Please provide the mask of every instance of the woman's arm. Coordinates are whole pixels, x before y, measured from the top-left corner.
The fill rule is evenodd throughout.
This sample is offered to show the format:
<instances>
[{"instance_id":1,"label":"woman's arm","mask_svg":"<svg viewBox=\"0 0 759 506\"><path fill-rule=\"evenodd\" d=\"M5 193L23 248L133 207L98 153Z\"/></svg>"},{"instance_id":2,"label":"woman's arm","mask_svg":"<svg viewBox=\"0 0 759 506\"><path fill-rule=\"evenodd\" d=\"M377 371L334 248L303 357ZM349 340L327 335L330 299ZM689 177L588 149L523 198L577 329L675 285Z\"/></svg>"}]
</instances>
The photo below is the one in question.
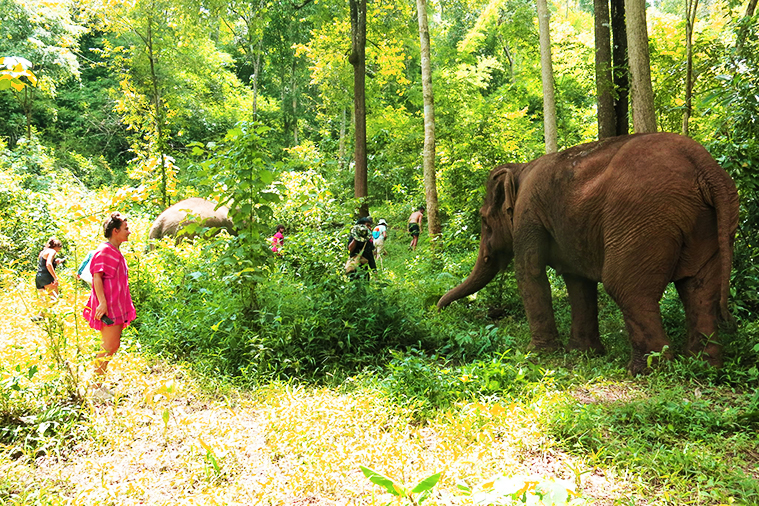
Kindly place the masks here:
<instances>
[{"instance_id":1,"label":"woman's arm","mask_svg":"<svg viewBox=\"0 0 759 506\"><path fill-rule=\"evenodd\" d=\"M95 318L99 320L103 317L102 316L107 314L107 302L105 298L103 280L103 272L96 272L93 276L93 288L97 296L99 303L98 307L95 310Z\"/></svg>"}]
</instances>

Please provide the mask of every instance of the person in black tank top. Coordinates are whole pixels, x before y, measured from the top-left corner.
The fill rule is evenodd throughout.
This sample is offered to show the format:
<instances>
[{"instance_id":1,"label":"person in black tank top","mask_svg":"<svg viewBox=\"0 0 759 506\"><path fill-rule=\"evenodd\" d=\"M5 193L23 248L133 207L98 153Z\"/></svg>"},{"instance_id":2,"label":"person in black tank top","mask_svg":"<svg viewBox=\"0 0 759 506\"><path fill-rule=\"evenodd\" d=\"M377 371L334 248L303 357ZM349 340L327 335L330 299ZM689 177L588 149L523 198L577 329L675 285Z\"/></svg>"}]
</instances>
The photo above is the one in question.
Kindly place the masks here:
<instances>
[{"instance_id":1,"label":"person in black tank top","mask_svg":"<svg viewBox=\"0 0 759 506\"><path fill-rule=\"evenodd\" d=\"M58 293L58 277L55 268L58 263L55 258L56 254L60 252L62 247L62 242L53 236L47 243L45 248L40 252L35 280L37 290L44 290L50 295L51 299L57 299Z\"/></svg>"}]
</instances>

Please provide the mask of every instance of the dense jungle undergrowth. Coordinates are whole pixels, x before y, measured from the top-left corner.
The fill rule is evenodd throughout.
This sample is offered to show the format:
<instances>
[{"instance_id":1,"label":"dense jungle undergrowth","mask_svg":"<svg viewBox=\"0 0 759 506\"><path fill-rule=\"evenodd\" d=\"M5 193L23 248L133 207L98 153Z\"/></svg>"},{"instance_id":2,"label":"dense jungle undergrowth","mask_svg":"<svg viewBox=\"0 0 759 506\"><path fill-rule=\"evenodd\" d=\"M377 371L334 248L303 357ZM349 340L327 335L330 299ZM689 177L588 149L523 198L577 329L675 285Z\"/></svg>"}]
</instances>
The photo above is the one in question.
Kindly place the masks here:
<instances>
[{"instance_id":1,"label":"dense jungle undergrowth","mask_svg":"<svg viewBox=\"0 0 759 506\"><path fill-rule=\"evenodd\" d=\"M372 213L390 221L389 254L369 283L350 281L341 272L348 225L327 230L303 226L288 229L285 251L243 281L234 270L235 239L225 236L143 252L150 219L123 193L115 202L103 192L51 210L73 219L48 224L66 241L62 296L39 325L29 319L40 309L27 260L4 265L0 301L0 502L7 504L383 504L558 504L638 505L661 504L759 504L759 387L757 322L741 312L738 333L725 337L727 363L719 371L682 357L654 368L649 375L632 378L624 370L629 354L622 317L610 299L601 295L601 325L607 356L591 357L575 354L536 355L527 351L529 334L512 274L504 274L476 296L439 312L433 306L439 296L466 276L476 254L476 236L462 228L443 236L444 249L430 244L425 233L416 253L409 251L404 226L406 207L388 205ZM78 259L99 242L97 217L112 205L130 210L132 237L124 246L138 318L129 328L108 375L117 395L113 403L94 403L86 393L98 338L79 317L89 289L72 277ZM662 301L663 318L676 352L682 344L683 313L674 289ZM569 309L559 277L553 280L556 311L562 335L568 334Z\"/></svg>"}]
</instances>

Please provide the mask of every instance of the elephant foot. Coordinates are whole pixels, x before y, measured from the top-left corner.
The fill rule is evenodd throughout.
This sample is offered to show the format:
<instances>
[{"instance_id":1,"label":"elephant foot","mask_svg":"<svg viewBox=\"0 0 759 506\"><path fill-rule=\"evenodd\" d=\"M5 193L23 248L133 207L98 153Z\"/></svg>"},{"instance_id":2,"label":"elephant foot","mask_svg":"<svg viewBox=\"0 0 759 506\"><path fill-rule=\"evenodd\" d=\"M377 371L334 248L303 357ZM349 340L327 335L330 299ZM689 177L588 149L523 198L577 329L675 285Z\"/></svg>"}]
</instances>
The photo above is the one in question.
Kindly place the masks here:
<instances>
[{"instance_id":1,"label":"elephant foot","mask_svg":"<svg viewBox=\"0 0 759 506\"><path fill-rule=\"evenodd\" d=\"M646 374L650 372L654 368L663 360L671 360L673 357L672 353L668 348L664 351L660 352L651 352L645 353L633 350L633 354L631 360L628 364L627 368L631 375Z\"/></svg>"},{"instance_id":2,"label":"elephant foot","mask_svg":"<svg viewBox=\"0 0 759 506\"><path fill-rule=\"evenodd\" d=\"M531 351L550 352L560 351L561 347L557 340L538 340L532 339L527 349Z\"/></svg>"},{"instance_id":3,"label":"elephant foot","mask_svg":"<svg viewBox=\"0 0 759 506\"><path fill-rule=\"evenodd\" d=\"M722 347L721 342L718 341L716 336L714 333L709 336L703 335L702 339L694 339L689 343L687 352L691 356L703 359L708 362L711 366L719 368L723 365L722 352Z\"/></svg>"},{"instance_id":4,"label":"elephant foot","mask_svg":"<svg viewBox=\"0 0 759 506\"><path fill-rule=\"evenodd\" d=\"M570 339L566 346L567 351L572 351L576 350L582 352L587 352L594 356L606 355L606 351L604 345L600 341L588 340L582 340Z\"/></svg>"}]
</instances>

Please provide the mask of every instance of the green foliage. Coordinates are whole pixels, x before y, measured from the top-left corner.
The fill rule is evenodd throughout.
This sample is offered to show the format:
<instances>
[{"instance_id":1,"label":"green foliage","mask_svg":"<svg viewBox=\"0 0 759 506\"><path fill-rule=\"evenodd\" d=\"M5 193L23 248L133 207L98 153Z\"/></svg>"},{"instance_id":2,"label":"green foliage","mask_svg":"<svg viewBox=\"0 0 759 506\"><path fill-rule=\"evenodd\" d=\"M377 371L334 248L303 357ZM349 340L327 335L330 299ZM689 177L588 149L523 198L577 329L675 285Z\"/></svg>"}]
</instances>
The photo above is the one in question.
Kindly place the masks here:
<instances>
[{"instance_id":1,"label":"green foliage","mask_svg":"<svg viewBox=\"0 0 759 506\"><path fill-rule=\"evenodd\" d=\"M248 123L242 122L228 132L221 144L209 143L206 147L208 151L208 159L202 163L201 184L209 189L208 196L222 205L228 205L230 209L229 215L235 224L237 235L228 244L222 263L236 271L241 286L262 281L264 268L271 257L266 241L273 212L269 205L280 202L281 184L275 182L278 165L272 163L266 150L266 140L264 136L269 129L259 123ZM196 144L193 148L196 155L203 153L201 146Z\"/></svg>"},{"instance_id":2,"label":"green foliage","mask_svg":"<svg viewBox=\"0 0 759 506\"><path fill-rule=\"evenodd\" d=\"M382 387L393 402L408 410L416 420L424 420L433 417L436 412L449 408L457 401L491 398L526 397L552 383L552 373L531 362L528 355L509 350L489 359L484 356L467 364L455 365L444 357L436 355L428 357L413 348L405 352L391 351L393 359L388 366L387 376Z\"/></svg>"},{"instance_id":3,"label":"green foliage","mask_svg":"<svg viewBox=\"0 0 759 506\"><path fill-rule=\"evenodd\" d=\"M0 265L5 266L14 261L16 268L36 269L36 259L44 244L50 236L58 234L59 230L58 225L49 213L47 196L22 187L24 181L34 181L6 168L8 160L6 151L0 151Z\"/></svg>"},{"instance_id":4,"label":"green foliage","mask_svg":"<svg viewBox=\"0 0 759 506\"><path fill-rule=\"evenodd\" d=\"M182 248L159 248L148 256L127 257L130 268L130 288L135 305L139 307L140 317L134 324L141 343L161 356L195 363L198 369L212 374L239 375L239 370L246 362L246 341L252 335L241 315L245 304L241 291L232 289L237 274L226 267L220 260L225 245L211 243L202 248L191 248L189 244Z\"/></svg>"},{"instance_id":5,"label":"green foliage","mask_svg":"<svg viewBox=\"0 0 759 506\"><path fill-rule=\"evenodd\" d=\"M37 115L49 116L50 111L54 116L55 106L51 99L56 96L58 87L66 82L79 77L79 62L74 53L77 39L84 29L73 20L69 2L54 2L42 4L9 0L0 0L0 15L2 19L0 26L0 55L20 57L25 70L17 69L20 78L23 74L31 86L23 87L18 79L10 81L14 99L4 111L13 121L0 121L0 136L9 138L12 147L20 137L30 137L32 124L40 124L32 118ZM9 82L0 78L0 90ZM28 70L33 65L33 74Z\"/></svg>"},{"instance_id":6,"label":"green foliage","mask_svg":"<svg viewBox=\"0 0 759 506\"><path fill-rule=\"evenodd\" d=\"M755 93L759 83L759 43L756 36L756 24L738 24L733 27L738 38L744 28L745 42L738 53L738 47L715 56L716 60L711 70L713 87L705 103L720 114L713 116L713 129L719 133L714 139L706 143L708 149L716 159L730 174L737 183L741 200L741 210L739 228L734 249L732 299L739 314L755 318L759 313L759 268L755 260L759 255L759 245L755 239L759 234L759 146L759 99Z\"/></svg>"},{"instance_id":7,"label":"green foliage","mask_svg":"<svg viewBox=\"0 0 759 506\"><path fill-rule=\"evenodd\" d=\"M37 78L31 70L32 64L27 60L23 58L13 57L0 57L0 91L11 89L16 92L19 92L29 85L35 86L37 82Z\"/></svg>"},{"instance_id":8,"label":"green foliage","mask_svg":"<svg viewBox=\"0 0 759 506\"><path fill-rule=\"evenodd\" d=\"M39 455L67 452L70 446L88 435L87 418L81 402L84 388L82 377L84 357L76 325L70 325L71 307L60 301L60 303L44 307L40 318L36 321L44 337L44 346L32 346L22 354L25 358L15 363L0 363L0 444L7 445L11 455L17 458L27 451ZM23 285L14 283L11 291L25 298ZM41 371L39 364L45 361L48 367ZM15 275L18 280L18 270Z\"/></svg>"},{"instance_id":9,"label":"green foliage","mask_svg":"<svg viewBox=\"0 0 759 506\"><path fill-rule=\"evenodd\" d=\"M258 294L262 304L258 316L261 332L252 361L250 373L266 377L292 377L340 375L374 365L383 360L386 349L400 348L420 343L426 347L434 347L433 336L425 336L424 328L418 321L419 310L399 292L377 282L351 281L333 267L332 273L306 284L292 280L283 279L275 285L259 287L266 292ZM296 293L308 293L297 298Z\"/></svg>"}]
</instances>

